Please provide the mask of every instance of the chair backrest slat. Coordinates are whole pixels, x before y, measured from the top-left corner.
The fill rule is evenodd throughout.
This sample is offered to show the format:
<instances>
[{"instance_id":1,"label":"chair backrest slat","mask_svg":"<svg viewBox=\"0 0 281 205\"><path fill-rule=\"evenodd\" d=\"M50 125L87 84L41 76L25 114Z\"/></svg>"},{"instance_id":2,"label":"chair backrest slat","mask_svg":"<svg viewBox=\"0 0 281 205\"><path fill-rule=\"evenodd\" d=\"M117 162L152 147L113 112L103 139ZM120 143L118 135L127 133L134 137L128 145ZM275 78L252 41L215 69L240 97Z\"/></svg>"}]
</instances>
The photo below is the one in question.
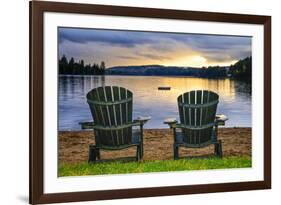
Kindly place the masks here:
<instances>
[{"instance_id":1,"label":"chair backrest slat","mask_svg":"<svg viewBox=\"0 0 281 205\"><path fill-rule=\"evenodd\" d=\"M123 126L132 123L132 111L133 107L132 104L133 96L132 92L124 88L115 86L106 86L104 87L99 87L92 90L87 94L87 99L93 118L95 126L96 125L102 128L94 130L96 138L97 143L101 145L111 146L111 147L123 145L131 144L132 140L132 128L129 126ZM112 127L112 129L101 129L107 127Z\"/></svg>"},{"instance_id":2,"label":"chair backrest slat","mask_svg":"<svg viewBox=\"0 0 281 205\"><path fill-rule=\"evenodd\" d=\"M182 128L183 137L183 141L186 143L196 145L200 145L200 144L211 140L212 132L213 128L212 123L214 122L219 96L215 93L211 91L205 90L198 90L194 91L186 92L178 97L178 105L181 125L182 124L189 128ZM195 129L191 127L197 128Z\"/></svg>"}]
</instances>

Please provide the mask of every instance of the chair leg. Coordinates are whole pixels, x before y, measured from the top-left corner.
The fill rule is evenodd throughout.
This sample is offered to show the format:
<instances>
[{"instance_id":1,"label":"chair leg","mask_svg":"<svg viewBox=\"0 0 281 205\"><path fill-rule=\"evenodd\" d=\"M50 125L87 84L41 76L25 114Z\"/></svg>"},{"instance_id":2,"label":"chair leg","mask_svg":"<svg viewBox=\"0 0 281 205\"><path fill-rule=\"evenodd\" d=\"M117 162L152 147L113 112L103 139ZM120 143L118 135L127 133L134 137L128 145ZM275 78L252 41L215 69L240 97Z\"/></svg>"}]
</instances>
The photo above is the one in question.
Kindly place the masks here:
<instances>
[{"instance_id":1,"label":"chair leg","mask_svg":"<svg viewBox=\"0 0 281 205\"><path fill-rule=\"evenodd\" d=\"M223 155L222 150L222 141L221 140L217 140L219 141L213 145L215 145L215 149L214 150L216 155L220 157L221 159Z\"/></svg>"},{"instance_id":2,"label":"chair leg","mask_svg":"<svg viewBox=\"0 0 281 205\"><path fill-rule=\"evenodd\" d=\"M223 156L222 146L222 142L223 141L219 140L219 155L221 159Z\"/></svg>"},{"instance_id":3,"label":"chair leg","mask_svg":"<svg viewBox=\"0 0 281 205\"><path fill-rule=\"evenodd\" d=\"M100 154L100 149L98 148L96 148L96 155L97 159L101 160L99 159L101 159Z\"/></svg>"},{"instance_id":4,"label":"chair leg","mask_svg":"<svg viewBox=\"0 0 281 205\"><path fill-rule=\"evenodd\" d=\"M179 157L179 152L178 145L174 144L174 158L176 161Z\"/></svg>"},{"instance_id":5,"label":"chair leg","mask_svg":"<svg viewBox=\"0 0 281 205\"><path fill-rule=\"evenodd\" d=\"M96 162L96 147L93 145L89 145L89 154L88 163Z\"/></svg>"},{"instance_id":6,"label":"chair leg","mask_svg":"<svg viewBox=\"0 0 281 205\"><path fill-rule=\"evenodd\" d=\"M215 143L214 146L214 151L215 155L219 156L217 155L219 155L218 149L219 151L218 146L219 148L219 143Z\"/></svg>"},{"instance_id":7,"label":"chair leg","mask_svg":"<svg viewBox=\"0 0 281 205\"><path fill-rule=\"evenodd\" d=\"M144 151L143 146L143 124L141 124L140 127L140 133L141 131L140 138L140 158L142 159Z\"/></svg>"},{"instance_id":8,"label":"chair leg","mask_svg":"<svg viewBox=\"0 0 281 205\"><path fill-rule=\"evenodd\" d=\"M141 143L140 146L140 157L142 160L143 156L143 152L144 154L143 147L143 143Z\"/></svg>"},{"instance_id":9,"label":"chair leg","mask_svg":"<svg viewBox=\"0 0 281 205\"><path fill-rule=\"evenodd\" d=\"M137 146L136 155L136 161L140 161L141 157L142 159L141 152L141 145L139 145Z\"/></svg>"}]
</instances>

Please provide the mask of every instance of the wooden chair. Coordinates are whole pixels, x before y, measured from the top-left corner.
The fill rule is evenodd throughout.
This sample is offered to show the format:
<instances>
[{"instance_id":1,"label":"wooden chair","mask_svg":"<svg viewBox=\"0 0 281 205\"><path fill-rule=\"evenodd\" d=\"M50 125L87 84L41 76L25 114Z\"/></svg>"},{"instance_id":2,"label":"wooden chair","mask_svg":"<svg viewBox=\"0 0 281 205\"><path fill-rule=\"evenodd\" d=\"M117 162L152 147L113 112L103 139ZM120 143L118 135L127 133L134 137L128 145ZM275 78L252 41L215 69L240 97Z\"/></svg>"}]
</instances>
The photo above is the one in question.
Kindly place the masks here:
<instances>
[{"instance_id":1,"label":"wooden chair","mask_svg":"<svg viewBox=\"0 0 281 205\"><path fill-rule=\"evenodd\" d=\"M177 98L180 119L180 123L177 123L176 119L168 119L163 122L169 125L172 130L173 128L174 142L174 159L179 159L179 147L194 148L201 148L213 144L215 154L222 158L223 154L222 149L222 144L221 140L218 140L217 137L218 125L223 125L227 119L224 115L216 116L217 105L219 101L219 95L211 91L203 90L198 90L194 91L187 92L181 95Z\"/></svg>"},{"instance_id":2,"label":"wooden chair","mask_svg":"<svg viewBox=\"0 0 281 205\"><path fill-rule=\"evenodd\" d=\"M143 125L151 118L139 118L136 120L132 121L133 97L133 93L125 88L114 86L106 86L104 87L99 87L91 90L87 95L87 101L89 105L93 119L93 122L81 122L82 129L93 129L95 134L95 144L91 144L89 147L89 162L95 162L97 158L100 159L100 149L109 150L119 150L128 148L133 146L137 146L136 159L138 161L143 157ZM139 129L133 129L133 126L139 126Z\"/></svg>"}]
</instances>

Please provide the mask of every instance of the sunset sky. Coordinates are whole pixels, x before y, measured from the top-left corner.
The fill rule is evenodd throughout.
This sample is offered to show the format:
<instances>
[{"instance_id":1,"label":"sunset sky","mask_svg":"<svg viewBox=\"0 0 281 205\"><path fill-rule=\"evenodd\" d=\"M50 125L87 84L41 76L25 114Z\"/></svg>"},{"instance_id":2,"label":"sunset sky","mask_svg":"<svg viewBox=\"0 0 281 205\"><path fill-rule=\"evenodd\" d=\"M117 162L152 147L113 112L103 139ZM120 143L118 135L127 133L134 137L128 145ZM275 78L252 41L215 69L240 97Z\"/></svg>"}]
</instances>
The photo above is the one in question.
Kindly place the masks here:
<instances>
[{"instance_id":1,"label":"sunset sky","mask_svg":"<svg viewBox=\"0 0 281 205\"><path fill-rule=\"evenodd\" d=\"M118 66L137 65L148 65L155 64L169 66L188 66L193 67L212 66L216 65L227 66L234 63L239 60L251 55L251 37L224 36L214 35L187 34L171 33L150 32L128 31L106 30L69 28L58 28L59 52L59 58L64 54L67 58L74 57L75 60L83 59L86 64L99 63L104 60L106 67Z\"/></svg>"}]
</instances>

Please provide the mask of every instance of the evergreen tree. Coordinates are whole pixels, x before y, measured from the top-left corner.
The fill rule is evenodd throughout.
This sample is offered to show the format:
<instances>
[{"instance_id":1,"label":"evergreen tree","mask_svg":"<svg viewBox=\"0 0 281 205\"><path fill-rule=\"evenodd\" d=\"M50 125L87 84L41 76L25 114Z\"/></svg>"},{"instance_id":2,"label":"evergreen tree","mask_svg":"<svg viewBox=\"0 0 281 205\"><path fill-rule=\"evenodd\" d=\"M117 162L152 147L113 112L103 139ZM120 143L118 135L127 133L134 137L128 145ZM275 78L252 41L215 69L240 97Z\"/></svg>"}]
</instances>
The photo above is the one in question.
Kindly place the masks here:
<instances>
[{"instance_id":1,"label":"evergreen tree","mask_svg":"<svg viewBox=\"0 0 281 205\"><path fill-rule=\"evenodd\" d=\"M103 61L100 66L96 63L90 64L85 65L84 60L82 59L76 62L75 61L73 57L68 61L67 57L64 54L59 61L59 74L79 75L102 75L106 72L104 72L105 68L105 64Z\"/></svg>"},{"instance_id":2,"label":"evergreen tree","mask_svg":"<svg viewBox=\"0 0 281 205\"><path fill-rule=\"evenodd\" d=\"M104 74L105 72L105 67L106 69L105 64L105 62L103 60L100 65L100 70L101 74Z\"/></svg>"},{"instance_id":3,"label":"evergreen tree","mask_svg":"<svg viewBox=\"0 0 281 205\"><path fill-rule=\"evenodd\" d=\"M59 72L60 74L64 74L68 71L65 70L67 69L68 63L67 59L65 55L63 55L61 59L59 61Z\"/></svg>"},{"instance_id":4,"label":"evergreen tree","mask_svg":"<svg viewBox=\"0 0 281 205\"><path fill-rule=\"evenodd\" d=\"M229 73L233 78L235 78L243 80L251 81L252 71L252 57L247 57L247 58L240 60L236 63L235 64L230 66Z\"/></svg>"},{"instance_id":5,"label":"evergreen tree","mask_svg":"<svg viewBox=\"0 0 281 205\"><path fill-rule=\"evenodd\" d=\"M73 57L72 57L69 62L67 72L67 74L74 74L74 64L75 62Z\"/></svg>"}]
</instances>

